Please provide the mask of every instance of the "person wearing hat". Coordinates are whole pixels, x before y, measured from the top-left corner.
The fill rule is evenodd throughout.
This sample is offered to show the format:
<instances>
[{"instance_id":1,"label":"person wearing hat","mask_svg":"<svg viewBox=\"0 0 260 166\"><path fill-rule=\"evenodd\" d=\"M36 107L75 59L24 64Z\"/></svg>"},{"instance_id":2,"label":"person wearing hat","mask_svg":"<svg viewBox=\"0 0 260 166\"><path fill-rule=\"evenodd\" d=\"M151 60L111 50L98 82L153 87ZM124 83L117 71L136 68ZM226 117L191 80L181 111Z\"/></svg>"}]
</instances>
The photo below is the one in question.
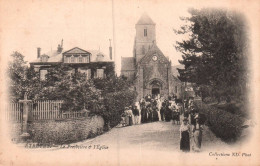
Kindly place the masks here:
<instances>
[{"instance_id":1,"label":"person wearing hat","mask_svg":"<svg viewBox=\"0 0 260 166\"><path fill-rule=\"evenodd\" d=\"M129 115L129 111L128 113L129 108L127 107L125 107L124 116L125 114L125 126L128 126L130 122Z\"/></svg>"},{"instance_id":2,"label":"person wearing hat","mask_svg":"<svg viewBox=\"0 0 260 166\"><path fill-rule=\"evenodd\" d=\"M193 128L192 132L193 130L194 145L195 145L194 150L195 152L199 152L201 148L202 136L202 132L203 128L202 124L199 123L199 114L196 114L195 118L194 116L195 122L195 123L193 127Z\"/></svg>"},{"instance_id":3,"label":"person wearing hat","mask_svg":"<svg viewBox=\"0 0 260 166\"><path fill-rule=\"evenodd\" d=\"M132 106L129 106L128 111L127 109L129 120L129 126L133 125L133 117Z\"/></svg>"},{"instance_id":4,"label":"person wearing hat","mask_svg":"<svg viewBox=\"0 0 260 166\"><path fill-rule=\"evenodd\" d=\"M180 150L182 150L184 152L189 152L190 150L190 137L189 135L190 127L188 123L188 119L185 117L183 120L183 122L180 127Z\"/></svg>"},{"instance_id":5,"label":"person wearing hat","mask_svg":"<svg viewBox=\"0 0 260 166\"><path fill-rule=\"evenodd\" d=\"M134 117L133 118L134 124L138 124L139 120L139 111L136 105L135 106L134 105L132 110Z\"/></svg>"}]
</instances>

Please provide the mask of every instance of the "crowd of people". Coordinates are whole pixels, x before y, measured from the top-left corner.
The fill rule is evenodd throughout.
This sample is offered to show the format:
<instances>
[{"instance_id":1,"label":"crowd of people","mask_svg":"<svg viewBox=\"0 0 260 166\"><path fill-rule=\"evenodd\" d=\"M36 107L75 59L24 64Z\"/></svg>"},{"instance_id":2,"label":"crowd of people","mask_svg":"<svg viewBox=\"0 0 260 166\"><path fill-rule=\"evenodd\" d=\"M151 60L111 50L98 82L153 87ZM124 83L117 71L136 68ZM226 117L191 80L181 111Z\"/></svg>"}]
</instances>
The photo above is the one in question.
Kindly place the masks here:
<instances>
[{"instance_id":1,"label":"crowd of people","mask_svg":"<svg viewBox=\"0 0 260 166\"><path fill-rule=\"evenodd\" d=\"M185 152L189 152L191 148L194 152L199 152L201 147L202 137L203 125L205 121L203 114L199 114L198 110L194 108L194 103L192 99L185 100L183 101L175 96L171 96L166 99L158 95L156 96L147 95L132 106L126 107L121 117L121 125L122 127L126 126L137 125L142 123L146 123L158 121L164 121L169 122L170 120L174 124L180 125L180 149Z\"/></svg>"},{"instance_id":2,"label":"crowd of people","mask_svg":"<svg viewBox=\"0 0 260 166\"><path fill-rule=\"evenodd\" d=\"M152 122L159 121L170 121L172 120L174 124L180 124L180 115L183 111L183 106L182 101L178 99L174 95L166 99L157 95L151 96L153 95L146 95L146 96L132 106L126 107L124 112L121 117L122 117L122 121L121 122L122 126L127 126L137 124Z\"/></svg>"}]
</instances>

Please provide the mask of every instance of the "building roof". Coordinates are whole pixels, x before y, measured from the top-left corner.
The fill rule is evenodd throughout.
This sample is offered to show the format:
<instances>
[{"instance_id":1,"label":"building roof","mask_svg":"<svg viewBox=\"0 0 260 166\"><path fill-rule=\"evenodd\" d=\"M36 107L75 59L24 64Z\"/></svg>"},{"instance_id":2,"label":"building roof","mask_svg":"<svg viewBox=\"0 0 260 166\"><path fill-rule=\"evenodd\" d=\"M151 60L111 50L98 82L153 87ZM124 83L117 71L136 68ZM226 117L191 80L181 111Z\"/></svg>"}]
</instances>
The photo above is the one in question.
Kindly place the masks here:
<instances>
[{"instance_id":1,"label":"building roof","mask_svg":"<svg viewBox=\"0 0 260 166\"><path fill-rule=\"evenodd\" d=\"M184 69L184 65L174 65L176 66L172 66L172 75L176 76L175 77L179 76L178 68L179 69Z\"/></svg>"},{"instance_id":2,"label":"building roof","mask_svg":"<svg viewBox=\"0 0 260 166\"><path fill-rule=\"evenodd\" d=\"M156 54L158 58L158 60L162 63L169 63L169 61L164 55L161 50L160 50L156 44L155 42L145 55L138 63L145 63L149 62L152 58L154 54Z\"/></svg>"},{"instance_id":3,"label":"building roof","mask_svg":"<svg viewBox=\"0 0 260 166\"><path fill-rule=\"evenodd\" d=\"M77 54L84 54L89 53L89 52L78 47L75 47L63 53Z\"/></svg>"},{"instance_id":4,"label":"building roof","mask_svg":"<svg viewBox=\"0 0 260 166\"><path fill-rule=\"evenodd\" d=\"M109 56L108 56L102 52L101 52L98 50L88 50L86 51L90 52L91 56L91 60L89 61L94 62L100 62L98 61L105 62L112 62L112 61ZM100 56L104 56L100 58L97 57Z\"/></svg>"},{"instance_id":5,"label":"building roof","mask_svg":"<svg viewBox=\"0 0 260 166\"><path fill-rule=\"evenodd\" d=\"M98 50L84 50L80 48L76 47L73 48L69 50L65 51L58 53L56 49L55 51L50 51L46 53L45 53L41 55L45 55L49 56L47 63L53 63L62 62L62 54L65 53L90 53L91 55L90 63L91 62L112 62L112 60L106 55ZM41 63L41 58L37 58L37 59L31 62L32 63ZM98 57L99 55L99 59Z\"/></svg>"},{"instance_id":6,"label":"building roof","mask_svg":"<svg viewBox=\"0 0 260 166\"><path fill-rule=\"evenodd\" d=\"M155 25L155 24L151 18L145 13L143 14L142 15L138 21L136 25Z\"/></svg>"},{"instance_id":7,"label":"building roof","mask_svg":"<svg viewBox=\"0 0 260 166\"><path fill-rule=\"evenodd\" d=\"M48 62L62 62L62 53L64 52L59 53L55 50L56 51L50 51L46 53L42 54L45 55L49 56L47 63ZM41 58L37 58L37 59L31 62L32 63L34 63L41 62Z\"/></svg>"},{"instance_id":8,"label":"building roof","mask_svg":"<svg viewBox=\"0 0 260 166\"><path fill-rule=\"evenodd\" d=\"M134 61L134 57L122 57L121 60L121 69L122 71L129 70L135 70Z\"/></svg>"}]
</instances>

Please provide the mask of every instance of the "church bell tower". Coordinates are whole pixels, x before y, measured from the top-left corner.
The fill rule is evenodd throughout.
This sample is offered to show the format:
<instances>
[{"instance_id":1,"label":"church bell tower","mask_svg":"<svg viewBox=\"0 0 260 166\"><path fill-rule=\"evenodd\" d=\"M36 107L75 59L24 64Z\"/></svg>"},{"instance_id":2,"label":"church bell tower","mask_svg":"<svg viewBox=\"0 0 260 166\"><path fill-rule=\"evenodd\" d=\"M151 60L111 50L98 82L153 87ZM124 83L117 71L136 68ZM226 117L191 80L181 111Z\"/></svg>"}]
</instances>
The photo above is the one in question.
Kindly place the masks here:
<instances>
[{"instance_id":1,"label":"church bell tower","mask_svg":"<svg viewBox=\"0 0 260 166\"><path fill-rule=\"evenodd\" d=\"M156 40L155 25L156 25L149 16L145 13L144 13L138 21L135 26L136 30L136 33L134 47L134 52L135 62L138 63L145 55L152 46L153 44Z\"/></svg>"}]
</instances>

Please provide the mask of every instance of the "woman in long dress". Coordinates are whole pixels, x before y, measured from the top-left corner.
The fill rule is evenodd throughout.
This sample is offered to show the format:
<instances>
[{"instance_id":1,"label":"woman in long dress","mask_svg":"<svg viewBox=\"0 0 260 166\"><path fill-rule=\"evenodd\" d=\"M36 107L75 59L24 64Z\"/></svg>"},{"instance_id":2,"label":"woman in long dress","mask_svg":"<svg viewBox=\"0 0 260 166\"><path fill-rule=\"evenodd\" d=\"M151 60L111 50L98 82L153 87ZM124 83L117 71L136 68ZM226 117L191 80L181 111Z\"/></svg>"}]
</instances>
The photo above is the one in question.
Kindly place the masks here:
<instances>
[{"instance_id":1,"label":"woman in long dress","mask_svg":"<svg viewBox=\"0 0 260 166\"><path fill-rule=\"evenodd\" d=\"M182 150L184 152L189 152L190 150L190 137L189 135L190 127L188 123L188 119L186 117L185 119L184 117L183 122L180 127L180 150Z\"/></svg>"},{"instance_id":2,"label":"woman in long dress","mask_svg":"<svg viewBox=\"0 0 260 166\"><path fill-rule=\"evenodd\" d=\"M125 126L128 126L130 121L129 120L129 116L128 109L130 108L126 107L124 112L125 118L124 117L125 121Z\"/></svg>"},{"instance_id":3,"label":"woman in long dress","mask_svg":"<svg viewBox=\"0 0 260 166\"><path fill-rule=\"evenodd\" d=\"M195 126L194 124L193 129L194 145L195 145L194 150L195 152L199 152L201 148L202 136L202 132L203 128L202 124L199 123L199 116L198 113L195 117Z\"/></svg>"}]
</instances>

